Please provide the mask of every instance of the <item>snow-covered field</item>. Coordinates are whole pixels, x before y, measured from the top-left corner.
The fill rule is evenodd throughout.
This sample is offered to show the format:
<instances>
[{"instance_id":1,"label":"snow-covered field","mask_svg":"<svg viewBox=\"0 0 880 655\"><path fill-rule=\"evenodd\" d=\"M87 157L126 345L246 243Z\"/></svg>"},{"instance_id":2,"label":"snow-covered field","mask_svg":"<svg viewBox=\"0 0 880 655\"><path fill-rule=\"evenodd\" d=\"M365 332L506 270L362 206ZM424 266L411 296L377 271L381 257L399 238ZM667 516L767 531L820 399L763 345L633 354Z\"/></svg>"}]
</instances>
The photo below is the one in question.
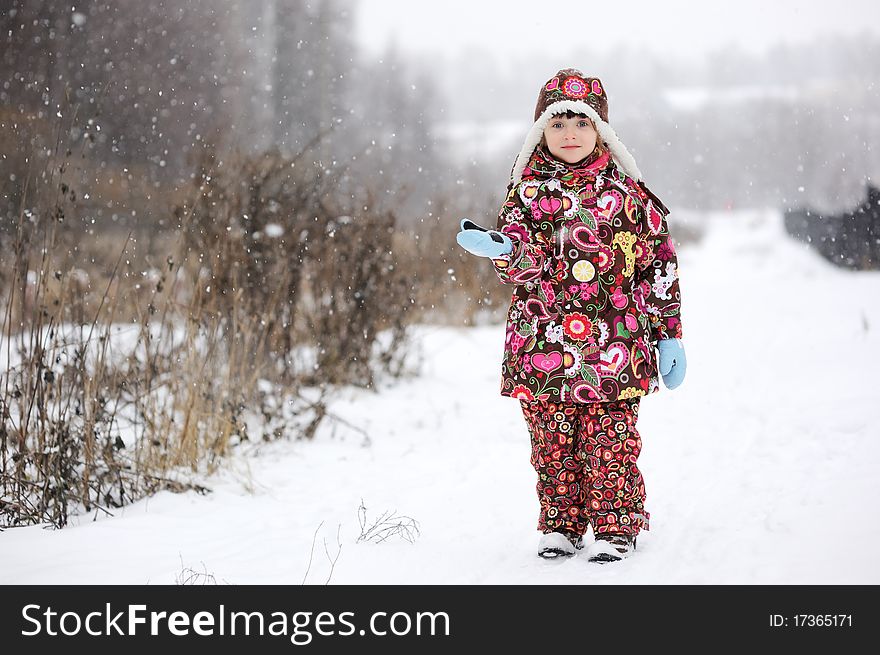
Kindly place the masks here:
<instances>
[{"instance_id":1,"label":"snow-covered field","mask_svg":"<svg viewBox=\"0 0 880 655\"><path fill-rule=\"evenodd\" d=\"M424 359L419 377L384 386L380 393L346 390L331 410L368 435L336 422L325 422L313 443L281 442L263 447L257 456L234 459L229 470L212 480L210 495L164 493L117 511L114 518L81 517L61 531L32 527L0 532L0 584L169 584L198 572L219 584L453 584L880 583L876 553L880 527L874 502L880 493L880 392L875 384L880 365L880 274L842 272L784 236L776 211L711 215L703 242L680 250L685 338L690 370L683 386L645 399L639 422L644 445L639 467L645 475L652 528L641 536L634 558L604 567L579 558L546 563L535 555L537 507L527 433L517 402L498 396L503 326L460 329L421 327L415 334ZM362 541L358 509L363 499L368 526L387 511L418 522L419 534L413 543L394 536L381 543Z\"/></svg>"}]
</instances>

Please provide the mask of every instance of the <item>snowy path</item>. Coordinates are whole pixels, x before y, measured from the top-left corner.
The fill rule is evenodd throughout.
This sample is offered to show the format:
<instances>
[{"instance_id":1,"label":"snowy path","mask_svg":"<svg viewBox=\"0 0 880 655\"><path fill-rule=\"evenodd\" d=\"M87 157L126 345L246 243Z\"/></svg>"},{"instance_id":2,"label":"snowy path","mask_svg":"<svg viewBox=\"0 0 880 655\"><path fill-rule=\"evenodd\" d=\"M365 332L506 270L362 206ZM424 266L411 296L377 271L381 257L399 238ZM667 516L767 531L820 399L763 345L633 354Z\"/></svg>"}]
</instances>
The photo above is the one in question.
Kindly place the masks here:
<instances>
[{"instance_id":1,"label":"snowy path","mask_svg":"<svg viewBox=\"0 0 880 655\"><path fill-rule=\"evenodd\" d=\"M215 480L209 496L162 494L119 511L116 517L92 522L90 516L59 532L31 527L0 533L0 583L173 583L184 567L212 574L218 583L291 584L371 584L832 583L880 583L880 566L875 555L880 529L873 504L880 490L880 420L876 415L880 393L873 384L880 364L880 274L841 272L783 237L777 215L746 213L716 217L703 243L681 253L688 376L680 390L654 395L643 402L639 425L645 447L639 462L646 480L653 529L641 536L636 557L604 568L580 558L548 563L535 557L537 505L526 430L516 402L497 395L503 327L467 329L421 328L418 338L425 359L422 376L373 393L349 390L332 410L369 433L369 444L356 432L327 424L312 443L275 443ZM422 534L413 544L400 540L357 544L361 498L371 520L386 510L417 519ZM331 558L337 555L337 529L343 546L331 574ZM318 544L308 565L315 530Z\"/></svg>"}]
</instances>

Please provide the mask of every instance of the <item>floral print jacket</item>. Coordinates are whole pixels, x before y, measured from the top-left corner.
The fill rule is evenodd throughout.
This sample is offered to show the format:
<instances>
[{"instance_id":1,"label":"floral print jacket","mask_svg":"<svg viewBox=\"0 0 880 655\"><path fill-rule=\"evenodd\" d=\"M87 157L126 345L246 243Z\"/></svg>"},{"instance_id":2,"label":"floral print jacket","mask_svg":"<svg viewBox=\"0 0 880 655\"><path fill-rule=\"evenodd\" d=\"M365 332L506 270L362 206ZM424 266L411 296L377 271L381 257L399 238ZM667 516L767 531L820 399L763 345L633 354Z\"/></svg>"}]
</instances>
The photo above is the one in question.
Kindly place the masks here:
<instances>
[{"instance_id":1,"label":"floral print jacket","mask_svg":"<svg viewBox=\"0 0 880 655\"><path fill-rule=\"evenodd\" d=\"M666 207L642 184L622 174L610 156L597 150L585 163L570 165L560 162L539 145L534 152L520 182L512 186L500 212L497 227L514 241L511 254L492 260L500 281L515 286L507 318L501 394L528 401L592 403L643 396L659 389L654 344L660 339L681 337L680 300L676 252L668 231Z\"/></svg>"}]
</instances>

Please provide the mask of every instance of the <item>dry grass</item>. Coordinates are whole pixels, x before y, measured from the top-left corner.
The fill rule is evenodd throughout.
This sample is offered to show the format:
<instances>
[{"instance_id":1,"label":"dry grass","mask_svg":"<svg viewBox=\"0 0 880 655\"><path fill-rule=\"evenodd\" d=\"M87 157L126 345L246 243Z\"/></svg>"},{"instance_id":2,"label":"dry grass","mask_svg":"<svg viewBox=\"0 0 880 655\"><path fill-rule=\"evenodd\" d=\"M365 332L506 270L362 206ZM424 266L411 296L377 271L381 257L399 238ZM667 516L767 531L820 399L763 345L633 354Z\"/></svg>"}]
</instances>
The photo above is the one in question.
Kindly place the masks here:
<instances>
[{"instance_id":1,"label":"dry grass","mask_svg":"<svg viewBox=\"0 0 880 655\"><path fill-rule=\"evenodd\" d=\"M77 220L80 199L96 193L70 183L70 161L77 157L59 139L45 170L23 189L16 227L3 233L0 299L3 363L0 393L0 527L42 523L64 526L74 512L106 512L160 489L205 491L198 481L215 470L238 443L256 439L311 437L327 416L326 396L336 384L374 385L376 375L402 373L413 288L392 254L395 216L370 211L369 193L334 195L335 175L309 164L306 150L294 159L271 152L259 157L227 156L225 161L209 152L198 165L190 187L165 194L167 222L154 234L91 234Z\"/></svg>"}]
</instances>

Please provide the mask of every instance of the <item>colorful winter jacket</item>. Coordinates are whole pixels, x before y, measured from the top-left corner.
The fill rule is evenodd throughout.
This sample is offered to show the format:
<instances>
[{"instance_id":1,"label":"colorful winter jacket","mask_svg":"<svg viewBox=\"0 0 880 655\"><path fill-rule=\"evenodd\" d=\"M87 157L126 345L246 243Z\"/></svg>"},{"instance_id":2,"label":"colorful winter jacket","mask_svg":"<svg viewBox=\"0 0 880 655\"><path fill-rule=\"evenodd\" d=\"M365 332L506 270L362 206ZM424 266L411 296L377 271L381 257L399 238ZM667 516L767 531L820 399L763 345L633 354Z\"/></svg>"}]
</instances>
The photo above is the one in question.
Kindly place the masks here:
<instances>
[{"instance_id":1,"label":"colorful winter jacket","mask_svg":"<svg viewBox=\"0 0 880 655\"><path fill-rule=\"evenodd\" d=\"M524 400L585 403L634 398L659 389L654 344L660 339L681 337L680 300L676 252L668 231L666 207L641 183L622 173L609 154L597 151L583 163L569 165L553 157L543 146L536 147L519 181L512 186L500 212L497 227L513 240L513 253L492 261L501 282L515 285L507 317L501 394Z\"/></svg>"}]
</instances>

